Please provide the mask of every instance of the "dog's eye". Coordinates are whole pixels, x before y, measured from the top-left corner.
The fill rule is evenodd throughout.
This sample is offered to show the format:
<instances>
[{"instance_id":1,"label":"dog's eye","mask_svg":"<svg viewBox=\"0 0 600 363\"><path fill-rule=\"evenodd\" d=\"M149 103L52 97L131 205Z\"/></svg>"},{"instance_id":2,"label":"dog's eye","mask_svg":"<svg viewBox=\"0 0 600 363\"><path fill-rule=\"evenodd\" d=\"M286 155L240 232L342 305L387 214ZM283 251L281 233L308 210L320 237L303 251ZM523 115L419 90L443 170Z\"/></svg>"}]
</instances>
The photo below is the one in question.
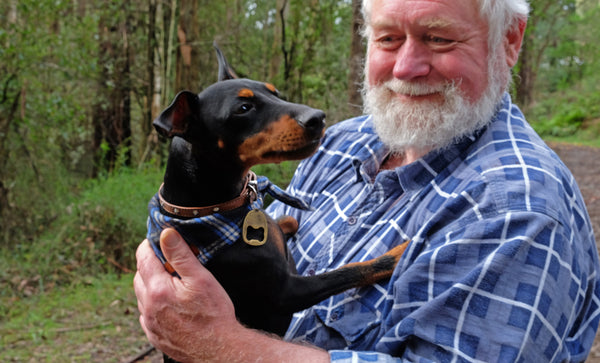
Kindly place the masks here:
<instances>
[{"instance_id":1,"label":"dog's eye","mask_svg":"<svg viewBox=\"0 0 600 363\"><path fill-rule=\"evenodd\" d=\"M236 109L235 114L243 114L248 112L253 109L253 105L249 103L243 103Z\"/></svg>"}]
</instances>

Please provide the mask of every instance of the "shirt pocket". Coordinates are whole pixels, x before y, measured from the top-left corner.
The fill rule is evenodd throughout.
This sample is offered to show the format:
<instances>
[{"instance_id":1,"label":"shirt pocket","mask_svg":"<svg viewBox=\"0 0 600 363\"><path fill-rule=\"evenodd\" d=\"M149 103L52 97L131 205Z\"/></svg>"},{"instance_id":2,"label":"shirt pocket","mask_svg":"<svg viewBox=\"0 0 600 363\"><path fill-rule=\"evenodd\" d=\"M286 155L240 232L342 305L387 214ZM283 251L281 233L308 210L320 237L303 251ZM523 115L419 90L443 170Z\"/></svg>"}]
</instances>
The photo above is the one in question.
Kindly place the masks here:
<instances>
[{"instance_id":1,"label":"shirt pocket","mask_svg":"<svg viewBox=\"0 0 600 363\"><path fill-rule=\"evenodd\" d=\"M381 323L380 314L373 308L372 304L362 300L359 295L351 296L348 292L330 298L315 306L314 309L316 315L322 324L330 330L330 334L337 335L344 339L347 347L350 349L373 349L375 344Z\"/></svg>"}]
</instances>

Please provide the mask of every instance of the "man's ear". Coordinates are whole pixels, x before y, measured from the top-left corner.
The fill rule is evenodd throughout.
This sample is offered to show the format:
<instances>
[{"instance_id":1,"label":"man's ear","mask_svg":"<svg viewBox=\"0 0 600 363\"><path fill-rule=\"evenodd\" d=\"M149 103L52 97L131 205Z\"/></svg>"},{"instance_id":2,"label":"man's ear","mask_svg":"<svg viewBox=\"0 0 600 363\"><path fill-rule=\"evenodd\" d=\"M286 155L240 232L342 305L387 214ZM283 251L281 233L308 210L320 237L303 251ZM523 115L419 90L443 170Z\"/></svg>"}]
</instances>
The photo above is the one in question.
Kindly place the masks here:
<instances>
[{"instance_id":1,"label":"man's ear","mask_svg":"<svg viewBox=\"0 0 600 363\"><path fill-rule=\"evenodd\" d=\"M522 44L527 23L527 19L519 19L517 23L510 28L505 36L503 44L505 49L507 65L511 68L514 67L518 60L519 54Z\"/></svg>"},{"instance_id":2,"label":"man's ear","mask_svg":"<svg viewBox=\"0 0 600 363\"><path fill-rule=\"evenodd\" d=\"M186 91L181 91L175 98L171 105L166 109L153 121L153 125L158 133L166 137L183 136L188 129L189 123L193 119L198 108L198 96L192 92Z\"/></svg>"}]
</instances>

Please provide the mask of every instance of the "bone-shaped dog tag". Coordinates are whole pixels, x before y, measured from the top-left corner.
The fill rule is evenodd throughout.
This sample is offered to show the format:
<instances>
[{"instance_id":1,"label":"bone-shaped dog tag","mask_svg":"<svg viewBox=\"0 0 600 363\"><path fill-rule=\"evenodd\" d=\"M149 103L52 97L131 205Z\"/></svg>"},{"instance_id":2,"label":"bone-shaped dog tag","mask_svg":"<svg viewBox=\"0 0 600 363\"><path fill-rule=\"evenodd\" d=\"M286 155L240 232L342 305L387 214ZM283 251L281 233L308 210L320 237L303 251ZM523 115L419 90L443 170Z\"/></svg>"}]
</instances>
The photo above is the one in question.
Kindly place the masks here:
<instances>
[{"instance_id":1,"label":"bone-shaped dog tag","mask_svg":"<svg viewBox=\"0 0 600 363\"><path fill-rule=\"evenodd\" d=\"M260 246L266 243L268 234L268 225L267 218L263 211L256 209L252 209L246 216L243 223L242 236L244 242L252 246Z\"/></svg>"}]
</instances>

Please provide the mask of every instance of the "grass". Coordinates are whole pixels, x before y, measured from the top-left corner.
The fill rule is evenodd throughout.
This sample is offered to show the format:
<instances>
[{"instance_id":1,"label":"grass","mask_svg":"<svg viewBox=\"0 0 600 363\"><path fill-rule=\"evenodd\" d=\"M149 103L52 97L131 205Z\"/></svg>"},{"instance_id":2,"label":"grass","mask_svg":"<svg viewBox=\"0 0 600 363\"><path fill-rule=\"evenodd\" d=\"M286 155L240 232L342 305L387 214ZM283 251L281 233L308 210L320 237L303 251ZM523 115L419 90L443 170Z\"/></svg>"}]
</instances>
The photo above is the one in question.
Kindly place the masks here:
<instances>
[{"instance_id":1,"label":"grass","mask_svg":"<svg viewBox=\"0 0 600 363\"><path fill-rule=\"evenodd\" d=\"M62 286L44 294L36 294L26 298L10 297L0 297L0 305L3 311L0 315L0 361L71 362L115 362L122 361L124 357L133 356L146 344L143 333L138 323L136 302L132 287L132 274L123 275L107 274L67 286Z\"/></svg>"}]
</instances>

